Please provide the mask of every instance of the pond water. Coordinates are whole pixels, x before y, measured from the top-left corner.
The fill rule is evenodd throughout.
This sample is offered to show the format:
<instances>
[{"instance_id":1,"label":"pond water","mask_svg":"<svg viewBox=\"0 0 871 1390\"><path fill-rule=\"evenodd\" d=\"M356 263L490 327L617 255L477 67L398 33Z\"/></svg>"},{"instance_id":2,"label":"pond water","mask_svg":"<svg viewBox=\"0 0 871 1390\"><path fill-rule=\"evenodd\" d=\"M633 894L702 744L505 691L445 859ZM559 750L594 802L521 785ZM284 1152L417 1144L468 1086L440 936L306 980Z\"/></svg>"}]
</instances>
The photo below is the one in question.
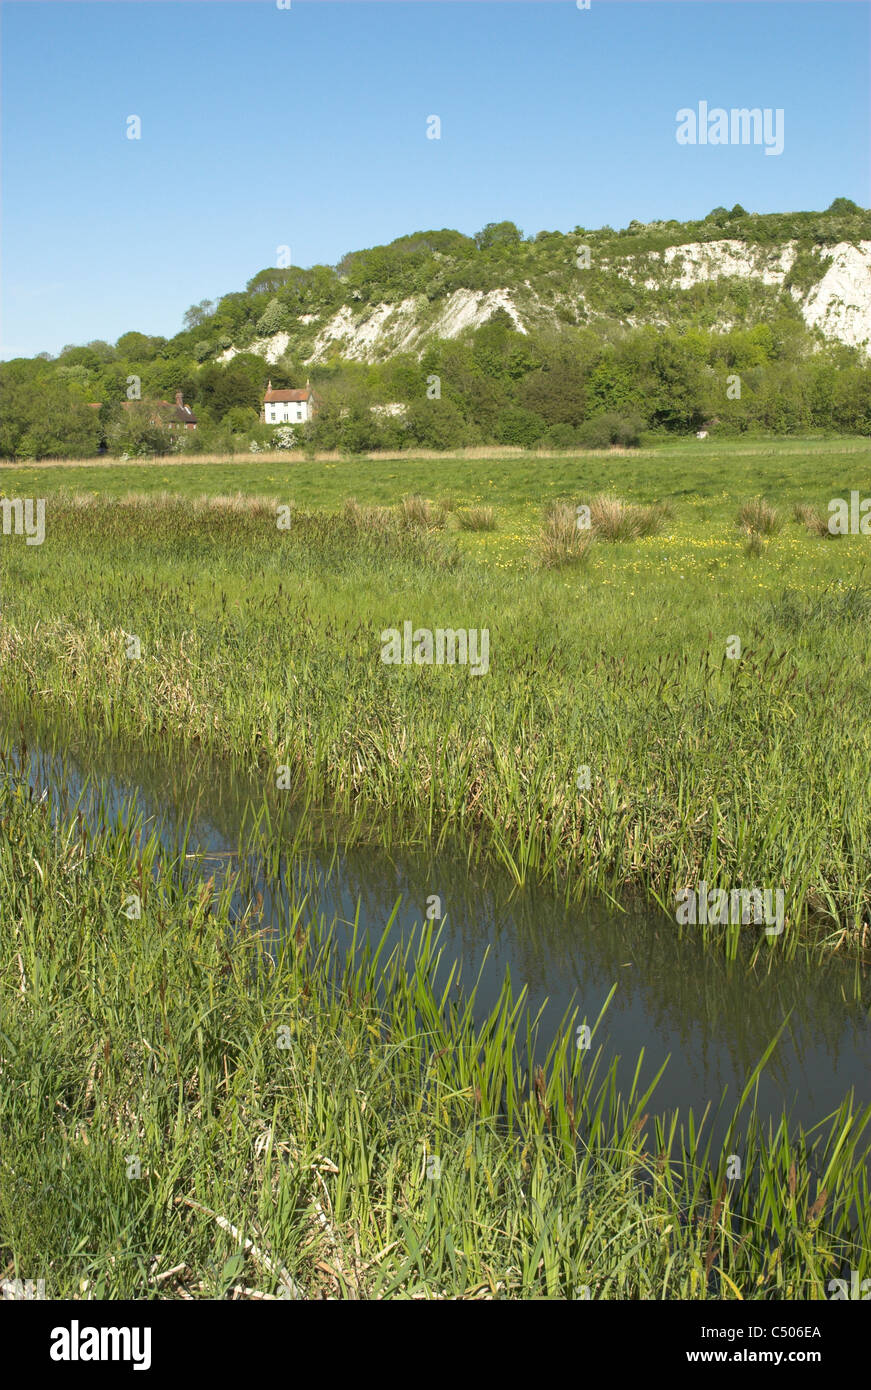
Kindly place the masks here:
<instances>
[{"instance_id":1,"label":"pond water","mask_svg":"<svg viewBox=\"0 0 871 1390\"><path fill-rule=\"evenodd\" d=\"M599 906L579 909L540 889L518 890L498 873L469 866L458 857L387 851L370 844L344 844L335 824L281 858L275 873L247 857L255 890L263 891L263 920L279 937L288 922L288 904L293 891L309 892L307 912L336 920L339 943L349 939L355 917L377 939L396 908L392 935L396 940L421 928L430 895L438 895L442 908L443 972L459 957L466 987L480 974L478 1001L482 1013L496 1001L508 969L515 992L525 984L533 1013L542 1010L540 1036L546 1048L572 1005L592 1027L615 984L617 988L593 1040L609 1060L619 1057L618 1078L628 1090L642 1049L641 1081L647 1085L667 1056L669 1060L649 1108L652 1113L722 1106L728 1112L771 1039L789 1019L757 1086L759 1114L776 1118L784 1109L805 1128L827 1117L852 1090L859 1106L871 1102L871 971L834 957L817 964L797 959L750 967L749 952L731 962L661 914ZM143 814L171 847L190 822L189 852L197 848L215 857L206 863L209 875L239 866L235 853L248 799L262 802L263 786L223 780L213 767L156 768L115 748L84 746L42 731L16 755L16 773L59 808L78 800L87 818L101 801L116 814Z\"/></svg>"}]
</instances>

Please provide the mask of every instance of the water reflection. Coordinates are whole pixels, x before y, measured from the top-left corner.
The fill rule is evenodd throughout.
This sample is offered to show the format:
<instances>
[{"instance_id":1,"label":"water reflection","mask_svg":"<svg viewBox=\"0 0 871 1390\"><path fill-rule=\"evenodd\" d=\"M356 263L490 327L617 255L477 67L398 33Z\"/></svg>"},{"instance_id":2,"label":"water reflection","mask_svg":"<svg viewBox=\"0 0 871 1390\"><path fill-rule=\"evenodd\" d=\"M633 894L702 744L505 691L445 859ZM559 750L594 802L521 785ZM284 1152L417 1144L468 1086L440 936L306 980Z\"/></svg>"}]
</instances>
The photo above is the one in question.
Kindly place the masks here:
<instances>
[{"instance_id":1,"label":"water reflection","mask_svg":"<svg viewBox=\"0 0 871 1390\"><path fill-rule=\"evenodd\" d=\"M481 974L478 999L482 1012L495 1002L507 968L515 989L525 984L533 1011L542 1010L541 1037L548 1041L570 1007L592 1026L615 983L616 991L595 1039L609 1058L620 1056L620 1082L629 1085L641 1049L646 1054L641 1080L646 1085L668 1053L671 1058L655 1094L656 1112L718 1105L725 1091L733 1101L780 1024L788 1023L758 1086L759 1113L777 1115L785 1108L804 1125L814 1124L835 1109L852 1088L859 1104L871 1101L871 981L851 963L832 958L817 964L799 960L749 968L749 951L732 963L659 914L600 907L579 910L540 890L517 891L499 874L465 864L460 858L409 851L393 854L371 844L343 843L341 826L307 817L305 846L293 842L301 827L274 805L271 845L294 846L293 852L238 859L240 829L263 802L263 777L227 782L206 764L156 768L118 749L75 746L42 729L18 765L33 787L70 806L91 778L82 803L87 815L103 797L119 816L133 803L172 845L190 818L192 845L215 855L208 868L219 875L228 866L245 871L246 894L262 893L264 922L279 936L287 926L290 902L308 892L307 914L338 920L338 940L348 941L355 918L378 937L398 902L393 934L397 940L422 924L430 894L442 900L444 953L435 983L459 957L467 984Z\"/></svg>"}]
</instances>

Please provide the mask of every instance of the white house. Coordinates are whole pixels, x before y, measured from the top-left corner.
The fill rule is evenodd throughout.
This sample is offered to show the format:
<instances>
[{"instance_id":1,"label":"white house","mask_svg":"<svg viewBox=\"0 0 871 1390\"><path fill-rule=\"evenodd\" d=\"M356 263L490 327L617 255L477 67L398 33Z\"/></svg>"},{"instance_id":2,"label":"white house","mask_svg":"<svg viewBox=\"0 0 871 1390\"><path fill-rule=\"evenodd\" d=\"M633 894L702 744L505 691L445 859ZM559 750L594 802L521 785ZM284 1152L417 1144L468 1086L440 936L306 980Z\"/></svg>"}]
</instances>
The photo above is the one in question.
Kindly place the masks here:
<instances>
[{"instance_id":1,"label":"white house","mask_svg":"<svg viewBox=\"0 0 871 1390\"><path fill-rule=\"evenodd\" d=\"M294 424L307 422L312 419L315 412L315 402L314 395L309 385L301 389L290 389L274 390L270 379L264 398L263 418L266 424Z\"/></svg>"}]
</instances>

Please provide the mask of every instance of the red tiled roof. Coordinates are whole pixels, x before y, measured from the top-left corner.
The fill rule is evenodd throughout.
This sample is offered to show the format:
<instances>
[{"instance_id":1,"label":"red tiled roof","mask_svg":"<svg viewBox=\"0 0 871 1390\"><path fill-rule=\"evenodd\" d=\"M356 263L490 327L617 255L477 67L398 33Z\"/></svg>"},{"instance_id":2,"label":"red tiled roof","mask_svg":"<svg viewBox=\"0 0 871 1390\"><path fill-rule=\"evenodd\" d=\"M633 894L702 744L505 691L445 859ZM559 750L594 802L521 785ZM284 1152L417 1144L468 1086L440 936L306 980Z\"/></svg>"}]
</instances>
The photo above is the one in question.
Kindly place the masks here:
<instances>
[{"instance_id":1,"label":"red tiled roof","mask_svg":"<svg viewBox=\"0 0 871 1390\"><path fill-rule=\"evenodd\" d=\"M306 401L311 397L312 393L308 387L303 389L267 390L264 398L265 402L302 402Z\"/></svg>"}]
</instances>

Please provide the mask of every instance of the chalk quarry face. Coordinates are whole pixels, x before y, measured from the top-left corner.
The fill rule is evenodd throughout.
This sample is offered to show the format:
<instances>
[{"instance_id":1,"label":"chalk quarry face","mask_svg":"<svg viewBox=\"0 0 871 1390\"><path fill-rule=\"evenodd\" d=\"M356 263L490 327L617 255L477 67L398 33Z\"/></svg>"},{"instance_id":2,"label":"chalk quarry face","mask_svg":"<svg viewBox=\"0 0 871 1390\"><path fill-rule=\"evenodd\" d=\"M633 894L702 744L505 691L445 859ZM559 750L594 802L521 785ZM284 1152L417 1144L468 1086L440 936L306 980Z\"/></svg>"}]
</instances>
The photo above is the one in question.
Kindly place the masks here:
<instances>
[{"instance_id":1,"label":"chalk quarry face","mask_svg":"<svg viewBox=\"0 0 871 1390\"><path fill-rule=\"evenodd\" d=\"M422 353L430 340L455 338L465 330L483 325L498 308L506 312L519 332L526 333L532 327L559 326L558 310L565 300L549 302L527 282L520 290L498 289L487 291L458 288L450 294L434 316L424 295L360 309L346 303L317 330L308 364L324 361L335 350L350 361L375 362L401 352ZM629 283L684 292L700 283L727 277L757 282L765 286L782 286L796 258L797 246L793 240L774 247L751 246L736 238L703 243L690 243L607 261L607 268ZM820 261L820 278L807 293L792 286L790 291L808 327L819 329L826 338L854 347L871 356L871 241L813 248ZM284 332L256 341L246 350L260 354L270 363L277 362L289 345L289 335ZM220 354L219 360L229 361L241 350L233 347ZM315 321L308 313L299 320L307 326ZM585 307L582 286L575 304ZM643 316L630 320L635 327L645 323ZM725 321L717 327L723 330L733 326Z\"/></svg>"},{"instance_id":2,"label":"chalk quarry face","mask_svg":"<svg viewBox=\"0 0 871 1390\"><path fill-rule=\"evenodd\" d=\"M871 355L871 241L864 241L855 246L846 242L822 250L821 258L830 262L822 279L811 291L802 305L802 313L807 325L821 329L825 336L863 350L866 355Z\"/></svg>"}]
</instances>

